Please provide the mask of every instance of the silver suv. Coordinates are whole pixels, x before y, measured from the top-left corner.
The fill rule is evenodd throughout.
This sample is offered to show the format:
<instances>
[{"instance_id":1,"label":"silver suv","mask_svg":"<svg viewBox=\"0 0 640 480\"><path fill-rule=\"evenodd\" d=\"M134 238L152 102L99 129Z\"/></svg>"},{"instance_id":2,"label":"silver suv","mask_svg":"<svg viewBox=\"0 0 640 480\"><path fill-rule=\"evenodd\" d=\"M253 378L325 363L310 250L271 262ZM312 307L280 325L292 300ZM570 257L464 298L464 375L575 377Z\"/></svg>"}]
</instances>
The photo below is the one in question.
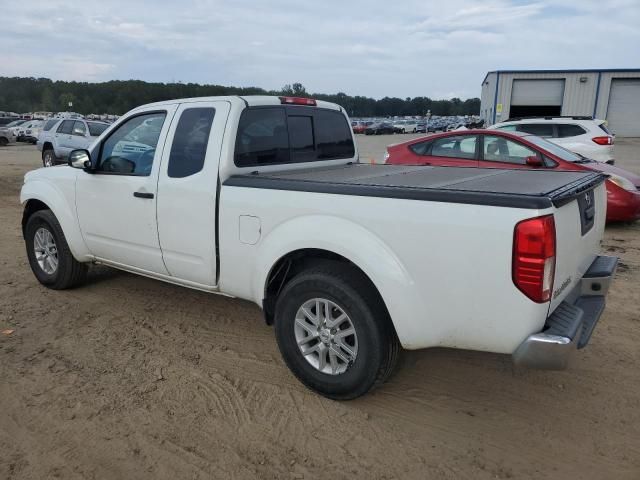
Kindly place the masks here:
<instances>
[{"instance_id":1,"label":"silver suv","mask_svg":"<svg viewBox=\"0 0 640 480\"><path fill-rule=\"evenodd\" d=\"M37 143L37 147L42 153L43 166L48 167L61 163L66 163L67 156L73 149L86 149L110 124L97 121L87 121L83 119L70 119L52 119L46 122L39 136Z\"/></svg>"}]
</instances>

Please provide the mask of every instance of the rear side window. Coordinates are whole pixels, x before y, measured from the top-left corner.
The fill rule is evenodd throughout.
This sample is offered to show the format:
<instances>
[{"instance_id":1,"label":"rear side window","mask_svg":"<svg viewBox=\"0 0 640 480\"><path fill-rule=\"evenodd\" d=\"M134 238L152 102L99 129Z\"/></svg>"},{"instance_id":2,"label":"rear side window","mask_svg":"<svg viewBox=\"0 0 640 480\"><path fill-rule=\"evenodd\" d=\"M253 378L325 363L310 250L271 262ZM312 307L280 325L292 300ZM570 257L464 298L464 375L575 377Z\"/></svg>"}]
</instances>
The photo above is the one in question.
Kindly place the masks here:
<instances>
[{"instance_id":1,"label":"rear side window","mask_svg":"<svg viewBox=\"0 0 640 480\"><path fill-rule=\"evenodd\" d=\"M517 128L519 131L542 137L553 137L553 124L542 124L526 123L524 124L519 124Z\"/></svg>"},{"instance_id":2,"label":"rear side window","mask_svg":"<svg viewBox=\"0 0 640 480\"><path fill-rule=\"evenodd\" d=\"M63 120L57 130L57 133L67 134L71 134L73 129L74 121L75 120Z\"/></svg>"},{"instance_id":3,"label":"rear side window","mask_svg":"<svg viewBox=\"0 0 640 480\"><path fill-rule=\"evenodd\" d=\"M474 159L476 156L476 148L477 138L474 134L473 136L457 136L441 138L433 141L431 152L431 156L449 157L467 159Z\"/></svg>"},{"instance_id":4,"label":"rear side window","mask_svg":"<svg viewBox=\"0 0 640 480\"><path fill-rule=\"evenodd\" d=\"M48 131L60 120L56 119L51 119L53 120L49 120L44 124L43 128L43 131Z\"/></svg>"},{"instance_id":5,"label":"rear side window","mask_svg":"<svg viewBox=\"0 0 640 480\"><path fill-rule=\"evenodd\" d=\"M315 129L317 138L318 160L352 158L355 153L355 149L352 136L351 131L343 114L337 111L321 110L316 110L315 115L316 124Z\"/></svg>"},{"instance_id":6,"label":"rear side window","mask_svg":"<svg viewBox=\"0 0 640 480\"><path fill-rule=\"evenodd\" d=\"M429 154L429 150L431 146L432 141L428 141L426 142L422 142L413 144L409 146L409 149L418 155L427 155Z\"/></svg>"},{"instance_id":7,"label":"rear side window","mask_svg":"<svg viewBox=\"0 0 640 480\"><path fill-rule=\"evenodd\" d=\"M83 122L81 121L75 121L73 129L73 133L74 135L85 136L86 134L86 128Z\"/></svg>"},{"instance_id":8,"label":"rear side window","mask_svg":"<svg viewBox=\"0 0 640 480\"><path fill-rule=\"evenodd\" d=\"M240 119L236 141L235 164L240 167L276 164L289 162L289 143L287 130L286 115L283 108L257 108L244 110Z\"/></svg>"},{"instance_id":9,"label":"rear side window","mask_svg":"<svg viewBox=\"0 0 640 480\"><path fill-rule=\"evenodd\" d=\"M189 176L201 171L204 165L208 142L215 112L214 108L192 108L183 110L175 132L168 164L168 176L172 178L181 178Z\"/></svg>"},{"instance_id":10,"label":"rear side window","mask_svg":"<svg viewBox=\"0 0 640 480\"><path fill-rule=\"evenodd\" d=\"M612 135L612 134L608 129L605 124L606 123L602 123L598 125L600 129L604 131L607 135Z\"/></svg>"},{"instance_id":11,"label":"rear side window","mask_svg":"<svg viewBox=\"0 0 640 480\"><path fill-rule=\"evenodd\" d=\"M583 128L578 125L572 124L557 124L558 134L558 138L564 138L577 136L585 134L587 132Z\"/></svg>"},{"instance_id":12,"label":"rear side window","mask_svg":"<svg viewBox=\"0 0 640 480\"><path fill-rule=\"evenodd\" d=\"M99 136L105 131L108 126L107 124L91 122L87 122L88 127L90 136L95 137Z\"/></svg>"}]
</instances>

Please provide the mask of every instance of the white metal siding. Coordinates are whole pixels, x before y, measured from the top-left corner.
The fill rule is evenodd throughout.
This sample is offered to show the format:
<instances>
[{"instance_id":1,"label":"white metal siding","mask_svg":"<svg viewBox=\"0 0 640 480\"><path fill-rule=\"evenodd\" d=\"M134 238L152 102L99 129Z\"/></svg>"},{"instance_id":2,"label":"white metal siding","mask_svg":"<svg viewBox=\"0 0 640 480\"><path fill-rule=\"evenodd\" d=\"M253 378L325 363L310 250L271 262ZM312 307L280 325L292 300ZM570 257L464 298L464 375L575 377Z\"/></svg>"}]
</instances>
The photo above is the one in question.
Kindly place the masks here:
<instances>
[{"instance_id":1,"label":"white metal siding","mask_svg":"<svg viewBox=\"0 0 640 480\"><path fill-rule=\"evenodd\" d=\"M480 116L484 120L487 127L493 123L493 115L494 101L496 82L496 73L489 73L486 78L482 86L481 93L481 103Z\"/></svg>"},{"instance_id":2,"label":"white metal siding","mask_svg":"<svg viewBox=\"0 0 640 480\"><path fill-rule=\"evenodd\" d=\"M612 79L611 84L607 116L608 124L609 129L615 134L621 136L636 137L640 137L640 79L621 79Z\"/></svg>"},{"instance_id":3,"label":"white metal siding","mask_svg":"<svg viewBox=\"0 0 640 480\"><path fill-rule=\"evenodd\" d=\"M511 101L511 105L541 106L562 105L564 92L565 79L551 80L532 80L518 79L513 81Z\"/></svg>"},{"instance_id":4,"label":"white metal siding","mask_svg":"<svg viewBox=\"0 0 640 480\"><path fill-rule=\"evenodd\" d=\"M564 89L561 112L562 115L579 115L590 116L595 114L595 118L606 119L607 117L612 79L640 79L640 71L583 71L559 72L502 72L498 75L494 72L488 74L486 79L488 83L482 86L481 103L481 116L487 115L488 124L493 123L493 115L496 122L503 121L508 118L511 109L512 89L514 81L529 80L564 80ZM496 90L496 82L498 87L496 104L502 106L502 113L493 112L494 98ZM640 123L640 111L636 110L635 121Z\"/></svg>"}]
</instances>

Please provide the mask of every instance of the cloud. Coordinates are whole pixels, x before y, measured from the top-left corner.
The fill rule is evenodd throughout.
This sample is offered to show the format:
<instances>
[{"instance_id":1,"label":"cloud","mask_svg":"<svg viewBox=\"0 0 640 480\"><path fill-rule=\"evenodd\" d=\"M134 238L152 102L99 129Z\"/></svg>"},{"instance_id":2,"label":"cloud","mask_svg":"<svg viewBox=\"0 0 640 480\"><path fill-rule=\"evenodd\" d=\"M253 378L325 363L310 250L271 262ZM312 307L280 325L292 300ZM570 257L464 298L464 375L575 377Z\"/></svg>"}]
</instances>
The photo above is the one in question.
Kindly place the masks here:
<instances>
[{"instance_id":1,"label":"cloud","mask_svg":"<svg viewBox=\"0 0 640 480\"><path fill-rule=\"evenodd\" d=\"M273 88L299 81L311 92L345 92L353 95L445 98L454 92L462 98L479 96L482 79L487 70L517 68L586 68L633 67L640 41L640 7L637 0L610 0L604 7L600 0L455 0L441 1L403 0L394 2L348 1L301 2L297 0L173 1L84 0L82 8L63 0L31 0L29 8L13 10L0 32L0 41L6 51L14 52L0 64L0 75L21 75L90 81L136 78L151 81L176 81Z\"/></svg>"}]
</instances>

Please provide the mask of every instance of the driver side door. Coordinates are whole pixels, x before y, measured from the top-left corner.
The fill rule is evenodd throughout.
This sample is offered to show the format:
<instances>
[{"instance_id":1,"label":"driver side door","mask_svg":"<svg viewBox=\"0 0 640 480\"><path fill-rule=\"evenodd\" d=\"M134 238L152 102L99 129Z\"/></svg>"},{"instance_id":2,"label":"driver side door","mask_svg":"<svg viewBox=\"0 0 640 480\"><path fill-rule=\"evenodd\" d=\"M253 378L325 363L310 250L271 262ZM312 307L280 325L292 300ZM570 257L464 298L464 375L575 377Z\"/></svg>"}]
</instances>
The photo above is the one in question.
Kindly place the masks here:
<instances>
[{"instance_id":1,"label":"driver side door","mask_svg":"<svg viewBox=\"0 0 640 480\"><path fill-rule=\"evenodd\" d=\"M94 147L91 160L94 170L90 173L83 171L79 172L76 184L76 203L80 227L86 244L91 253L99 260L142 273L168 274L163 261L159 243L156 217L157 185L159 166L165 139L177 105L168 105L153 110L139 111L129 116L113 129Z\"/></svg>"}]
</instances>

